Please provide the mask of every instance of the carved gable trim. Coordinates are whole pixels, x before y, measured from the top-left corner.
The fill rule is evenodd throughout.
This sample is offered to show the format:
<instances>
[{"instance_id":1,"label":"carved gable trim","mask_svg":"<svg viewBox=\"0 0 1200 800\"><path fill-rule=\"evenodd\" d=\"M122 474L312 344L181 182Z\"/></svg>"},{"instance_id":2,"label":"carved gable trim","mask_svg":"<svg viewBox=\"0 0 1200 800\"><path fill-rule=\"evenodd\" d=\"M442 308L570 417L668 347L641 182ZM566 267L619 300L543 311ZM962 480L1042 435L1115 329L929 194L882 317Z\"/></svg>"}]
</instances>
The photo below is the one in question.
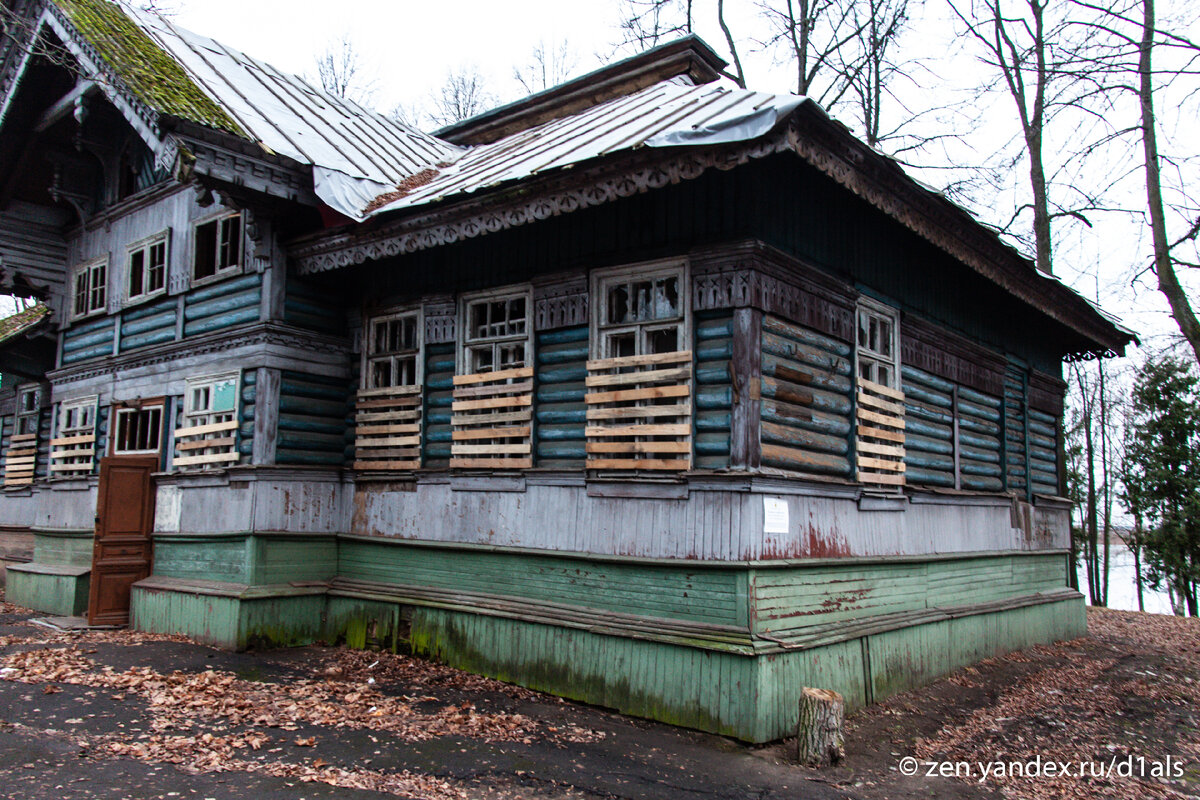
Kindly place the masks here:
<instances>
[{"instance_id":1,"label":"carved gable trim","mask_svg":"<svg viewBox=\"0 0 1200 800\"><path fill-rule=\"evenodd\" d=\"M590 323L589 312L588 282L586 275L578 275L552 283L534 287L534 319L535 329L540 331L585 325Z\"/></svg>"},{"instance_id":2,"label":"carved gable trim","mask_svg":"<svg viewBox=\"0 0 1200 800\"><path fill-rule=\"evenodd\" d=\"M1003 387L1005 360L1003 356L937 326L923 319L906 316L901 320L901 355L902 363L956 383L996 397L1003 397Z\"/></svg>"}]
</instances>

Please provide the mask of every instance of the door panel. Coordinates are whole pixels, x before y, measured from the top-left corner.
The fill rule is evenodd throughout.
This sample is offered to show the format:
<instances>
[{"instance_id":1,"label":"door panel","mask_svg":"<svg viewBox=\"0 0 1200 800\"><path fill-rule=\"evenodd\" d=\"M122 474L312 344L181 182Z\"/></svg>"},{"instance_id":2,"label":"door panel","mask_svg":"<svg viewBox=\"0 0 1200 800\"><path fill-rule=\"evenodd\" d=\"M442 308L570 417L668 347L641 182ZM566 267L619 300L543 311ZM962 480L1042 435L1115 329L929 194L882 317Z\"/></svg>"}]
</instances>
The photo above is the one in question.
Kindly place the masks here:
<instances>
[{"instance_id":1,"label":"door panel","mask_svg":"<svg viewBox=\"0 0 1200 800\"><path fill-rule=\"evenodd\" d=\"M159 458L152 456L112 456L101 459L98 501L90 589L88 620L92 625L127 624L129 615L130 586L150 574L151 560L151 534L154 512L154 492L152 473L158 469Z\"/></svg>"}]
</instances>

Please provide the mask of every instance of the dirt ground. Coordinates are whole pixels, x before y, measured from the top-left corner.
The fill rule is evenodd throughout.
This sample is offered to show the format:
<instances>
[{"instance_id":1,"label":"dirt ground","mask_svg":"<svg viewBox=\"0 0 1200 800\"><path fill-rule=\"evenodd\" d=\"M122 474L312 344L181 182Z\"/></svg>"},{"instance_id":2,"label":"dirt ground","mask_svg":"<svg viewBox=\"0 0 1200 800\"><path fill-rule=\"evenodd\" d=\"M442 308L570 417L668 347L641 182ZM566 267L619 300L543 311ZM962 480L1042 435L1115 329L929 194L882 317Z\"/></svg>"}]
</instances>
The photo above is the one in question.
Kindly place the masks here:
<instances>
[{"instance_id":1,"label":"dirt ground","mask_svg":"<svg viewBox=\"0 0 1200 800\"><path fill-rule=\"evenodd\" d=\"M1200 797L1200 621L1105 611L1089 612L1090 637L990 660L854 715L846 722L847 759L835 767L814 771L791 763L792 742L756 747L575 704L409 657L322 647L239 654L214 650L183 639L122 631L59 633L31 622L32 613L0 602L0 798L256 798L571 798L969 798ZM998 765L1013 772L1015 763L1036 776L997 775ZM928 777L944 761L959 777ZM1046 776L1061 763L1075 772L1068 776ZM903 776L907 758L915 759L917 775Z\"/></svg>"}]
</instances>

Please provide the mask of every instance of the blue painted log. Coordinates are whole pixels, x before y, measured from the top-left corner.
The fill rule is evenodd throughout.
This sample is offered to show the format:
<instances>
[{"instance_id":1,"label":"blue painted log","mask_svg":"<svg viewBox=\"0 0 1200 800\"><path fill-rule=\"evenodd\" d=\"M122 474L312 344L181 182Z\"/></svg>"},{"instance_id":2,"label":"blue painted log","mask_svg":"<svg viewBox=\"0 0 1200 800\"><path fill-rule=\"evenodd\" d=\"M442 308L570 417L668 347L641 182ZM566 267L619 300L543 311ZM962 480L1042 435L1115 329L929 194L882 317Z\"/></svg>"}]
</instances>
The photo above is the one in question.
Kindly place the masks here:
<instances>
[{"instance_id":1,"label":"blue painted log","mask_svg":"<svg viewBox=\"0 0 1200 800\"><path fill-rule=\"evenodd\" d=\"M184 329L184 336L197 335L259 320L259 310L257 304L236 311L203 318L192 322L185 322Z\"/></svg>"}]
</instances>

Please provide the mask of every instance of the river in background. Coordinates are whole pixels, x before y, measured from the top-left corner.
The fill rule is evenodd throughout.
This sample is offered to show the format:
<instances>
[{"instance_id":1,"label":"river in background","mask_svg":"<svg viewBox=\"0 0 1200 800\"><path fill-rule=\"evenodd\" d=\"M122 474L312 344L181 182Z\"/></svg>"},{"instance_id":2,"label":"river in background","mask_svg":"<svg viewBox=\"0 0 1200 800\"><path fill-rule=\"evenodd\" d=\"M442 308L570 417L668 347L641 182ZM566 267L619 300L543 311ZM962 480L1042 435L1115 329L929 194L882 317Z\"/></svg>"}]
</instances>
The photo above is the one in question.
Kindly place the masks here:
<instances>
[{"instance_id":1,"label":"river in background","mask_svg":"<svg viewBox=\"0 0 1200 800\"><path fill-rule=\"evenodd\" d=\"M1109 598L1108 606L1114 609L1134 611L1138 610L1135 567L1132 553L1126 546L1113 544L1110 551ZM1146 586L1143 593L1146 612L1171 615L1173 613L1166 590L1156 591ZM1077 570L1080 590L1087 597L1086 576L1081 564Z\"/></svg>"}]
</instances>

